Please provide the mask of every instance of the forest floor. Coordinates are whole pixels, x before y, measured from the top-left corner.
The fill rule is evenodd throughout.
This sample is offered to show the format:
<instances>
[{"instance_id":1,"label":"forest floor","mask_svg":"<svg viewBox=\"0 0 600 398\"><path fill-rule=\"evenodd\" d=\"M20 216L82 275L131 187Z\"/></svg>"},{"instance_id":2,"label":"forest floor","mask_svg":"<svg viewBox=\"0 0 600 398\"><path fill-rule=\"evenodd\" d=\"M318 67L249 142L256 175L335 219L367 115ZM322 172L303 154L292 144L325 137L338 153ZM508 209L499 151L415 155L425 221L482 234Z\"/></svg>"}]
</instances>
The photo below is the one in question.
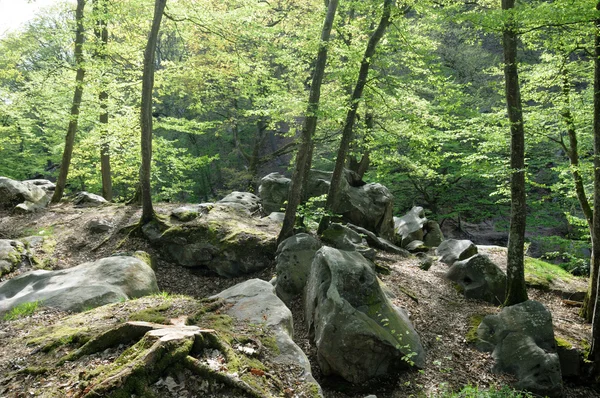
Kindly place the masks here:
<instances>
[{"instance_id":1,"label":"forest floor","mask_svg":"<svg viewBox=\"0 0 600 398\"><path fill-rule=\"evenodd\" d=\"M490 354L477 351L467 337L475 318L499 312L499 308L488 303L465 299L452 283L444 278L447 266L436 261L428 271L420 270L418 260L379 252L376 261L390 268L390 275L379 275L395 296L393 303L407 310L426 350L426 364L425 369L376 380L362 385L352 385L339 380L322 376L316 360L316 350L307 337L300 300L295 301L292 305L295 329L294 339L311 360L314 376L321 383L326 397L345 398L356 398L374 394L379 398L435 396L446 391L456 391L469 384L485 388L510 384L510 376L492 373L493 361ZM156 272L159 288L171 294L182 294L197 298L207 297L250 278L271 279L275 274L274 262L261 272L240 278L226 279L201 270L192 270L174 265L157 256L153 249L145 240L134 237L124 240L123 235L113 232L138 220L140 213L137 207L113 205L96 208L77 208L64 203L39 213L15 216L0 212L0 238L17 238L32 235L44 235L47 243L35 253L46 266L54 269L65 268L107 256L115 252L143 250L157 257ZM590 326L578 316L578 308L566 305L558 294L529 288L529 298L543 302L552 313L556 335L583 349L591 334ZM16 329L16 323L0 320L0 397L29 396L21 387L2 381L1 375L16 361L27 361L27 355L34 355L24 347L10 351L2 342L6 337L28 332ZM48 325L59 322L66 314L53 310L42 310L30 316L29 322L17 324L31 327ZM566 383L566 397L600 397L600 392L590 387ZM104 234L92 234L87 230L86 223L97 219L109 220L113 225L112 231ZM502 248L493 247L483 249L500 267L505 267L505 256ZM585 279L575 278L564 282L563 290L581 290L586 284ZM44 376L48 382L60 379L59 368ZM176 204L156 206L157 213L167 214ZM3 278L0 282L28 269L27 267Z\"/></svg>"}]
</instances>

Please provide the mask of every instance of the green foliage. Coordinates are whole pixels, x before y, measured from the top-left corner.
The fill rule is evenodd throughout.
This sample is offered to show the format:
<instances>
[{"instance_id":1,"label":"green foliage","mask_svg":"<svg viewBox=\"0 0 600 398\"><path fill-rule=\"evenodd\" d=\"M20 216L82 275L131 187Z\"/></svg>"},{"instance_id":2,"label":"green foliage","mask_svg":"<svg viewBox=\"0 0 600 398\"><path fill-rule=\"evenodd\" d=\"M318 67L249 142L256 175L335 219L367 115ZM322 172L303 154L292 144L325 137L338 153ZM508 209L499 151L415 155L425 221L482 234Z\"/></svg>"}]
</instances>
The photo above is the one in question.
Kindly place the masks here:
<instances>
[{"instance_id":1,"label":"green foliage","mask_svg":"<svg viewBox=\"0 0 600 398\"><path fill-rule=\"evenodd\" d=\"M31 315L38 309L41 304L41 301L36 301L30 302L20 304L15 307L3 316L3 321L10 321L26 317Z\"/></svg>"},{"instance_id":2,"label":"green foliage","mask_svg":"<svg viewBox=\"0 0 600 398\"><path fill-rule=\"evenodd\" d=\"M530 393L513 389L507 386L499 387L492 386L488 389L480 388L479 386L467 385L457 392L445 391L434 395L433 397L440 398L532 398L535 396Z\"/></svg>"}]
</instances>

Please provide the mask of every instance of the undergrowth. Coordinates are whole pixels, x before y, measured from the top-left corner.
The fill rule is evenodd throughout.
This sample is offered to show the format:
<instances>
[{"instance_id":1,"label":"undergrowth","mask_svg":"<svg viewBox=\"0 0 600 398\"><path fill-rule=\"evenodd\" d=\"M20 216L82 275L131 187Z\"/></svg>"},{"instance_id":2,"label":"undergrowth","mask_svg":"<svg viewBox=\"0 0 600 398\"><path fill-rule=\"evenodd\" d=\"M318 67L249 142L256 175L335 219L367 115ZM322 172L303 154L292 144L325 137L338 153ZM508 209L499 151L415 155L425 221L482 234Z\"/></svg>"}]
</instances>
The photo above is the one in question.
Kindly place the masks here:
<instances>
[{"instance_id":1,"label":"undergrowth","mask_svg":"<svg viewBox=\"0 0 600 398\"><path fill-rule=\"evenodd\" d=\"M467 385L457 392L444 391L430 397L433 398L505 398L534 398L533 394L513 389L507 386L505 386L499 389L493 386L488 389L484 389L477 386Z\"/></svg>"}]
</instances>

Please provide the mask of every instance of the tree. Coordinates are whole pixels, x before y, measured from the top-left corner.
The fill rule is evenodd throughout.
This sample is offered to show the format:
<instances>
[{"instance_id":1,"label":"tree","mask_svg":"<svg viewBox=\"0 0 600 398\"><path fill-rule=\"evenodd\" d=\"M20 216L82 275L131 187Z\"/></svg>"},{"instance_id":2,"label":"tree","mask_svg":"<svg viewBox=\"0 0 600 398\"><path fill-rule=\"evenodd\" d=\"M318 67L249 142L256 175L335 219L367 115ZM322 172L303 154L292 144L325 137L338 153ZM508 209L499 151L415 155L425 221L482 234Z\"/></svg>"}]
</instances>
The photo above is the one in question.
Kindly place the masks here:
<instances>
[{"instance_id":1,"label":"tree","mask_svg":"<svg viewBox=\"0 0 600 398\"><path fill-rule=\"evenodd\" d=\"M101 164L102 188L102 195L107 201L111 201L113 196L110 156L110 147L108 143L108 121L109 117L108 110L108 93L106 90L106 77L102 75L101 89L98 95L101 111L99 117L99 121L102 141L100 150ZM94 0L94 9L96 16L96 26L94 32L97 40L99 41L96 56L102 66L106 62L107 56L106 54L108 41L107 16L107 7L106 0Z\"/></svg>"},{"instance_id":2,"label":"tree","mask_svg":"<svg viewBox=\"0 0 600 398\"><path fill-rule=\"evenodd\" d=\"M594 53L594 115L593 124L594 146L594 205L593 222L592 245L592 269L598 270L600 261L600 18L596 18L594 22L595 26ZM594 302L594 310L592 324L592 342L588 358L594 362L597 367L600 363L600 307L598 289L598 284L600 279L596 270L596 279L589 282L596 284L596 294ZM600 12L600 1L596 5L596 9Z\"/></svg>"},{"instance_id":3,"label":"tree","mask_svg":"<svg viewBox=\"0 0 600 398\"><path fill-rule=\"evenodd\" d=\"M510 163L511 171L510 185L511 189L511 216L507 260L507 292L504 306L510 306L528 300L525 283L524 272L524 242L526 222L525 161L525 150L523 116L517 65L517 36L515 16L510 13L514 10L515 0L502 0L502 9L509 14L503 30L504 73L505 77L505 90L507 110L510 123L511 143Z\"/></svg>"},{"instance_id":4,"label":"tree","mask_svg":"<svg viewBox=\"0 0 600 398\"><path fill-rule=\"evenodd\" d=\"M79 115L83 92L83 82L85 74L83 51L84 35L84 14L85 0L77 0L76 15L75 14L76 22L75 53L75 61L77 70L76 75L76 84L71 109L71 113L67 133L65 139L65 144L58 178L55 191L51 199L51 203L58 203L63 196L72 156Z\"/></svg>"},{"instance_id":5,"label":"tree","mask_svg":"<svg viewBox=\"0 0 600 398\"><path fill-rule=\"evenodd\" d=\"M321 38L310 89L308 104L301 134L301 143L296 156L296 166L293 173L290 185L287 205L282 228L278 237L278 243L293 235L293 230L295 223L297 209L302 197L303 189L310 167L313 144L313 137L316 127L318 115L321 86L327 61L328 45L330 35L338 4L338 0L330 0L328 6L327 12L321 34Z\"/></svg>"},{"instance_id":6,"label":"tree","mask_svg":"<svg viewBox=\"0 0 600 398\"><path fill-rule=\"evenodd\" d=\"M146 224L154 219L154 212L152 204L150 176L151 178L152 144L152 100L154 81L155 56L158 36L163 13L166 5L166 0L156 0L153 19L144 55L144 64L142 82L141 119L141 148L142 164L140 168L140 180L142 199L142 208L141 225Z\"/></svg>"},{"instance_id":7,"label":"tree","mask_svg":"<svg viewBox=\"0 0 600 398\"><path fill-rule=\"evenodd\" d=\"M372 59L375 54L376 47L391 22L391 13L394 2L393 0L384 0L383 7L383 12L379 24L369 39L361 64L355 87L350 100L350 106L347 113L342 132L342 136L337 154L335 166L332 176L326 203L326 209L333 212L338 206L340 196L341 180L348 155L349 148L354 136L354 125L358 109L363 95L363 91L366 84Z\"/></svg>"}]
</instances>

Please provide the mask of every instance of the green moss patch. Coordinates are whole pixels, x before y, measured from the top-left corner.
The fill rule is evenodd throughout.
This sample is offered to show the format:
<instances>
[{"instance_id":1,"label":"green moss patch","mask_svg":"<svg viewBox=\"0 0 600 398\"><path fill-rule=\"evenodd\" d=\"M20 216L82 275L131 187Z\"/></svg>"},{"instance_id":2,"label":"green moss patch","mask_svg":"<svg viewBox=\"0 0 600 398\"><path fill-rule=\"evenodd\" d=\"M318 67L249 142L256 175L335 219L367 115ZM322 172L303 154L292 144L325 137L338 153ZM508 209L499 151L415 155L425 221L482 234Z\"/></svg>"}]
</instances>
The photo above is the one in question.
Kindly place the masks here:
<instances>
[{"instance_id":1,"label":"green moss patch","mask_svg":"<svg viewBox=\"0 0 600 398\"><path fill-rule=\"evenodd\" d=\"M526 256L524 261L525 269L525 278L526 282L529 286L549 291L551 283L557 280L561 280L565 282L568 282L574 279L574 276L557 265L551 264L539 259L532 258Z\"/></svg>"},{"instance_id":2,"label":"green moss patch","mask_svg":"<svg viewBox=\"0 0 600 398\"><path fill-rule=\"evenodd\" d=\"M478 341L478 336L477 332L478 328L483 320L484 315L480 314L474 314L469 319L469 328L465 337L467 343L473 344Z\"/></svg>"}]
</instances>

